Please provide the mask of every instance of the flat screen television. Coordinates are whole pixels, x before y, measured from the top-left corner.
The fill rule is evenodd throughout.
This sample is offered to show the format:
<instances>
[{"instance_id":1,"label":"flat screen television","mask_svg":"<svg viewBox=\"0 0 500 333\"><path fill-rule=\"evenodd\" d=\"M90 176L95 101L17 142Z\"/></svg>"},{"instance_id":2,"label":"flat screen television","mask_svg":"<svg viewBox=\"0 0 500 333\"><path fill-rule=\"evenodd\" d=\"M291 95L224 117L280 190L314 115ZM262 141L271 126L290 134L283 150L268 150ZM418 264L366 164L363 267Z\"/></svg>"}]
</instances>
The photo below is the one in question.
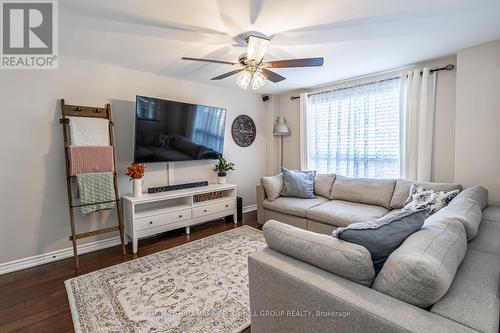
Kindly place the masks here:
<instances>
[{"instance_id":1,"label":"flat screen television","mask_svg":"<svg viewBox=\"0 0 500 333\"><path fill-rule=\"evenodd\" d=\"M223 153L226 112L224 108L178 102L141 96L136 96L135 140L134 159L137 163L182 161L216 159Z\"/></svg>"}]
</instances>

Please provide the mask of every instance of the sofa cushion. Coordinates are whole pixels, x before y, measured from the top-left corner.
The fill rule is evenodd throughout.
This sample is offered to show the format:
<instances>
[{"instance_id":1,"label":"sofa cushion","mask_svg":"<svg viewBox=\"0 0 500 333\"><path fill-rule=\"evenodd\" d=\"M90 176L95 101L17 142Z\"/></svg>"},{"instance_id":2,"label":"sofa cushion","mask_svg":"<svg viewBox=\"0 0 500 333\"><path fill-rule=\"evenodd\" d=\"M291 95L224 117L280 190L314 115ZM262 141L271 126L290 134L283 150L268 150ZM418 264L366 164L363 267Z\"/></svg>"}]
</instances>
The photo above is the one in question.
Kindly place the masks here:
<instances>
[{"instance_id":1,"label":"sofa cushion","mask_svg":"<svg viewBox=\"0 0 500 333\"><path fill-rule=\"evenodd\" d=\"M295 197L299 198L310 199L315 198L314 189L314 180L316 172L314 171L305 171L289 170L285 168L282 168L283 180L283 188L281 192L281 196L290 197Z\"/></svg>"},{"instance_id":2,"label":"sofa cushion","mask_svg":"<svg viewBox=\"0 0 500 333\"><path fill-rule=\"evenodd\" d=\"M292 215L300 217L306 217L306 211L309 209L324 203L328 202L329 200L323 197L318 196L313 199L307 199L288 197L280 197L273 201L265 200L263 202L263 206L268 209Z\"/></svg>"},{"instance_id":3,"label":"sofa cushion","mask_svg":"<svg viewBox=\"0 0 500 333\"><path fill-rule=\"evenodd\" d=\"M369 250L374 266L375 272L378 273L391 253L400 246L403 241L412 234L420 229L424 223L426 212L424 209L419 211L402 211L397 214L388 214L384 217L374 220L366 222L355 223L348 226L336 229L333 233L333 236L346 241L363 246Z\"/></svg>"},{"instance_id":4,"label":"sofa cushion","mask_svg":"<svg viewBox=\"0 0 500 333\"><path fill-rule=\"evenodd\" d=\"M479 230L476 237L472 241L468 243L468 248L474 250L488 253L493 254L500 256L500 223L492 221L483 220L479 226Z\"/></svg>"},{"instance_id":5,"label":"sofa cushion","mask_svg":"<svg viewBox=\"0 0 500 333\"><path fill-rule=\"evenodd\" d=\"M283 189L283 175L281 174L277 174L279 175L271 176L261 177L260 182L261 180L261 184L264 189L266 193L267 198L269 201L273 201L279 197L281 192Z\"/></svg>"},{"instance_id":6,"label":"sofa cushion","mask_svg":"<svg viewBox=\"0 0 500 333\"><path fill-rule=\"evenodd\" d=\"M267 209L264 209L264 214L265 218L264 223L267 221L272 220L276 220L286 224L290 225L306 230L308 229L308 220L305 218L287 214Z\"/></svg>"},{"instance_id":7,"label":"sofa cushion","mask_svg":"<svg viewBox=\"0 0 500 333\"><path fill-rule=\"evenodd\" d=\"M311 220L328 224L339 227L347 226L353 223L368 221L381 217L387 214L390 211L384 207L363 204L339 200L333 200L315 207L308 209L306 213L306 217Z\"/></svg>"},{"instance_id":8,"label":"sofa cushion","mask_svg":"<svg viewBox=\"0 0 500 333\"><path fill-rule=\"evenodd\" d=\"M467 238L467 241L469 241L476 237L482 218L482 212L478 202L467 197L458 197L453 199L448 206L440 210L435 214L442 218L449 218L454 219L462 223L464 226Z\"/></svg>"},{"instance_id":9,"label":"sofa cushion","mask_svg":"<svg viewBox=\"0 0 500 333\"><path fill-rule=\"evenodd\" d=\"M371 205L375 205L390 208L390 203L393 193L396 181L388 179L351 178L337 175L335 182L332 189L332 199L341 200Z\"/></svg>"},{"instance_id":10,"label":"sofa cushion","mask_svg":"<svg viewBox=\"0 0 500 333\"><path fill-rule=\"evenodd\" d=\"M316 174L314 182L314 191L316 195L318 195L331 199L331 193L332 189L336 176L335 174Z\"/></svg>"},{"instance_id":11,"label":"sofa cushion","mask_svg":"<svg viewBox=\"0 0 500 333\"><path fill-rule=\"evenodd\" d=\"M450 219L441 219L434 215L427 219L423 227L417 232L408 237L389 257L374 282L373 288L388 295L419 307L425 308L430 306L442 298L449 288L454 278L456 271L463 259L467 249L466 237L464 227L460 222Z\"/></svg>"},{"instance_id":12,"label":"sofa cushion","mask_svg":"<svg viewBox=\"0 0 500 333\"><path fill-rule=\"evenodd\" d=\"M307 220L307 230L317 233L324 234L330 236L332 235L332 232L338 227L332 226L332 225L314 221L310 220Z\"/></svg>"},{"instance_id":13,"label":"sofa cushion","mask_svg":"<svg viewBox=\"0 0 500 333\"><path fill-rule=\"evenodd\" d=\"M496 222L500 222L500 205L498 204L489 204L483 211L483 218L486 220L494 221Z\"/></svg>"},{"instance_id":14,"label":"sofa cushion","mask_svg":"<svg viewBox=\"0 0 500 333\"><path fill-rule=\"evenodd\" d=\"M485 188L481 186L473 186L468 188L467 188L460 192L456 198L455 200L461 198L466 198L471 199L477 202L481 210L483 210L488 204L488 190Z\"/></svg>"},{"instance_id":15,"label":"sofa cushion","mask_svg":"<svg viewBox=\"0 0 500 333\"><path fill-rule=\"evenodd\" d=\"M499 314L500 310L499 299L500 257L485 253L469 250L462 264L458 270L454 280L446 295L433 306L430 311L437 314L463 324L484 333L499 333Z\"/></svg>"},{"instance_id":16,"label":"sofa cushion","mask_svg":"<svg viewBox=\"0 0 500 333\"><path fill-rule=\"evenodd\" d=\"M390 207L394 209L399 209L403 207L405 202L409 195L410 188L412 184L416 184L436 191L443 191L448 192L453 190L462 189L462 185L459 184L447 183L417 182L409 180L401 179L397 179L393 195L390 203Z\"/></svg>"},{"instance_id":17,"label":"sofa cushion","mask_svg":"<svg viewBox=\"0 0 500 333\"><path fill-rule=\"evenodd\" d=\"M284 224L274 220L270 220L264 224L263 231L268 247L274 250L315 266L332 273L367 286L371 285L375 275L370 255L367 249L362 246L340 240L327 235L319 234Z\"/></svg>"},{"instance_id":18,"label":"sofa cushion","mask_svg":"<svg viewBox=\"0 0 500 333\"><path fill-rule=\"evenodd\" d=\"M427 217L435 213L444 207L445 207L459 194L459 190L455 190L447 192L443 191L435 191L431 189L424 188L422 185L412 184L410 189L409 196L406 201L404 205L403 210L414 210L427 209Z\"/></svg>"}]
</instances>

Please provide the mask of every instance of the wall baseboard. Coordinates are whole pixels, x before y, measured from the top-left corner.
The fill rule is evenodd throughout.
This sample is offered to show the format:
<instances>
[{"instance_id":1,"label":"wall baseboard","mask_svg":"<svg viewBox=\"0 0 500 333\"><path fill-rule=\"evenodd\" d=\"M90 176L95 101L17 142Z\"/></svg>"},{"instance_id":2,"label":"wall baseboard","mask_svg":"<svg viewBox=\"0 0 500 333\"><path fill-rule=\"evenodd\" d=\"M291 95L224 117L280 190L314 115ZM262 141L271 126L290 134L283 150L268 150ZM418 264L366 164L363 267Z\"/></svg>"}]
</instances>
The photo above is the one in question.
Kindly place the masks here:
<instances>
[{"instance_id":1,"label":"wall baseboard","mask_svg":"<svg viewBox=\"0 0 500 333\"><path fill-rule=\"evenodd\" d=\"M4 263L0 263L0 275L24 269L37 266L64 259L69 258L73 256L73 251L72 246L64 249L53 251L38 255L33 256ZM120 240L118 236L84 244L78 245L78 254L84 254L115 246L120 245ZM243 213L254 211L257 209L257 205L255 204L243 207Z\"/></svg>"},{"instance_id":2,"label":"wall baseboard","mask_svg":"<svg viewBox=\"0 0 500 333\"><path fill-rule=\"evenodd\" d=\"M0 275L36 266L72 257L73 255L73 247L69 247L64 249L48 252L43 254L37 255L0 264ZM78 253L83 254L119 245L120 241L119 236L84 244L78 245Z\"/></svg>"},{"instance_id":3,"label":"wall baseboard","mask_svg":"<svg viewBox=\"0 0 500 333\"><path fill-rule=\"evenodd\" d=\"M252 204L254 205L251 205L243 207L243 213L246 213L257 210L257 204Z\"/></svg>"}]
</instances>

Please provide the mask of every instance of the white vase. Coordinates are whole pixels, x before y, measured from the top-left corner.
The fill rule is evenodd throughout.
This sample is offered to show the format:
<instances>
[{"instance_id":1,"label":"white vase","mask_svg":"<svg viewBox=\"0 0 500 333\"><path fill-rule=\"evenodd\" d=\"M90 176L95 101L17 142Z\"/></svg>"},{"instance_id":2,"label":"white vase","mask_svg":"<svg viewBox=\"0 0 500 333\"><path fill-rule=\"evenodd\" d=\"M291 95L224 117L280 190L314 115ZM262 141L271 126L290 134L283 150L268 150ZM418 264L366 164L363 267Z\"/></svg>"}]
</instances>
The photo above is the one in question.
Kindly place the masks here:
<instances>
[{"instance_id":1,"label":"white vase","mask_svg":"<svg viewBox=\"0 0 500 333\"><path fill-rule=\"evenodd\" d=\"M136 197L141 197L142 195L142 180L140 179L133 179L133 196Z\"/></svg>"},{"instance_id":2,"label":"white vase","mask_svg":"<svg viewBox=\"0 0 500 333\"><path fill-rule=\"evenodd\" d=\"M218 177L218 183L221 184L226 184L226 178L224 175L223 177L219 176Z\"/></svg>"}]
</instances>

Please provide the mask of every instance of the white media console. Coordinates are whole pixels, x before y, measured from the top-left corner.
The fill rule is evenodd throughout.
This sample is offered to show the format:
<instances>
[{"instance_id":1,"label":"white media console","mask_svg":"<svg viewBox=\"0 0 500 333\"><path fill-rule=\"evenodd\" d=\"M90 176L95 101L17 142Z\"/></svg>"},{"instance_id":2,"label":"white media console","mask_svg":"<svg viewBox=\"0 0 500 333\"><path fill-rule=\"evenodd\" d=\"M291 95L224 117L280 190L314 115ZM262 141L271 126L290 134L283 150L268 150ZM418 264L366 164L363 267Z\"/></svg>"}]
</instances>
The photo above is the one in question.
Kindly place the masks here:
<instances>
[{"instance_id":1,"label":"white media console","mask_svg":"<svg viewBox=\"0 0 500 333\"><path fill-rule=\"evenodd\" d=\"M209 184L211 185L196 188L184 189L152 194L144 194L140 197L126 196L122 197L125 225L125 233L132 241L133 249L133 253L137 253L138 239L167 231L184 227L187 235L191 232L189 227L228 216L232 215L235 223L237 224L236 185L228 184ZM199 202L195 202L195 195L219 192L219 198Z\"/></svg>"}]
</instances>

